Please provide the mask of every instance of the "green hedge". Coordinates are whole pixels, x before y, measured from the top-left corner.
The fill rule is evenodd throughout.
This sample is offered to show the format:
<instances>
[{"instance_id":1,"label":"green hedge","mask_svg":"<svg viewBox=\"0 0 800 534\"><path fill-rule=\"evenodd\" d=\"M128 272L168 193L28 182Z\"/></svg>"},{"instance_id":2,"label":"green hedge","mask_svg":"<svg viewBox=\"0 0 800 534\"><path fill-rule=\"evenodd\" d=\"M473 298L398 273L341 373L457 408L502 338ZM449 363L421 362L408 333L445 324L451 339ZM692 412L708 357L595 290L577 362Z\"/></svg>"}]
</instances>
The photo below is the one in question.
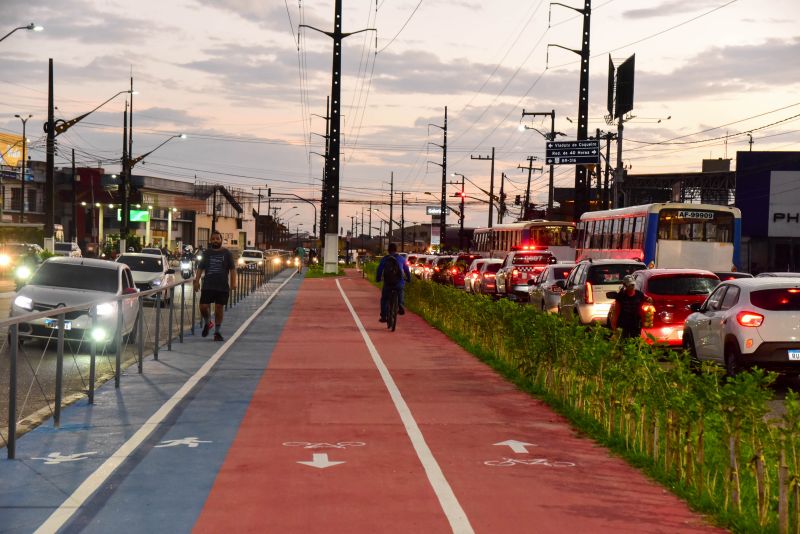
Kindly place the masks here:
<instances>
[{"instance_id":1,"label":"green hedge","mask_svg":"<svg viewBox=\"0 0 800 534\"><path fill-rule=\"evenodd\" d=\"M800 532L800 401L793 391L786 392L783 417L770 415L769 401L774 400L771 385L776 375L757 370L727 380L718 366L707 364L693 370L685 353L667 351L636 340L622 340L602 327L587 327L505 300L496 301L417 279L406 287L406 305L412 310L529 391L540 395L584 431L608 446L688 500L697 509L711 513L718 523L739 531ZM375 263L364 268L374 282Z\"/></svg>"}]
</instances>

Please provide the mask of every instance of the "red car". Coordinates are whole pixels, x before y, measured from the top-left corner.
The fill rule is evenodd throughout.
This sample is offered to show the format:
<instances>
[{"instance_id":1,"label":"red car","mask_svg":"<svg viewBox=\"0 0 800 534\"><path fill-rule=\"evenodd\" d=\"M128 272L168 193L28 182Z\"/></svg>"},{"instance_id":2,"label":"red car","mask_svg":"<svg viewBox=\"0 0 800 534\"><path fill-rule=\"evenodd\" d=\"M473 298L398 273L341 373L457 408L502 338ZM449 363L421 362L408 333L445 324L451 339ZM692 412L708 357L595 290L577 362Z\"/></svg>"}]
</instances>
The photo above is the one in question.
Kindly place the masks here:
<instances>
[{"instance_id":1,"label":"red car","mask_svg":"<svg viewBox=\"0 0 800 534\"><path fill-rule=\"evenodd\" d=\"M692 311L690 307L694 304L702 304L711 292L721 281L713 272L696 269L650 269L633 272L636 287L653 300L651 305L645 304L645 308L653 305L652 326L643 326L641 336L649 341L651 334L657 343L678 347L682 347L684 321Z\"/></svg>"},{"instance_id":2,"label":"red car","mask_svg":"<svg viewBox=\"0 0 800 534\"><path fill-rule=\"evenodd\" d=\"M464 289L465 287L465 275L469 266L470 266L475 259L481 259L482 255L473 253L471 254L463 253L455 257L449 271L448 276L454 287Z\"/></svg>"}]
</instances>

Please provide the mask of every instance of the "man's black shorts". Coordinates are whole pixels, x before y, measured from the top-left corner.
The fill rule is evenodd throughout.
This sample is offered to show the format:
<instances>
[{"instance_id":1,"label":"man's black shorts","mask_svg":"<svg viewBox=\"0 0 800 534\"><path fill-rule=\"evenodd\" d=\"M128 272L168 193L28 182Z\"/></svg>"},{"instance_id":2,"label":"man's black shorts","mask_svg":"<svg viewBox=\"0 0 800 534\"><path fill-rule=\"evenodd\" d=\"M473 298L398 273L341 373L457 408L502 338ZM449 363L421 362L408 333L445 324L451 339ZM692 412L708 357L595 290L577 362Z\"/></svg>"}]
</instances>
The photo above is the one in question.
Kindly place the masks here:
<instances>
[{"instance_id":1,"label":"man's black shorts","mask_svg":"<svg viewBox=\"0 0 800 534\"><path fill-rule=\"evenodd\" d=\"M224 291L209 289L202 289L200 299L200 304L210 304L212 303L221 305L225 305L228 303L229 293L228 291Z\"/></svg>"}]
</instances>

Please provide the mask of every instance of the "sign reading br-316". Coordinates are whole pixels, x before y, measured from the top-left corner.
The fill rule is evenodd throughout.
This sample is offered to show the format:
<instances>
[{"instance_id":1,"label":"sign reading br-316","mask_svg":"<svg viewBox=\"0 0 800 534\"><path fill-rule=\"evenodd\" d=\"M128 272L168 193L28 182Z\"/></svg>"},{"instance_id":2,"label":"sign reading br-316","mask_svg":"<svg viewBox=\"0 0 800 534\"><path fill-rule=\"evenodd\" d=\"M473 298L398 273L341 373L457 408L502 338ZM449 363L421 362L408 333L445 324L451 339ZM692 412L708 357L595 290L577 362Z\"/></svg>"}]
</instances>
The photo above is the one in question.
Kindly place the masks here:
<instances>
[{"instance_id":1,"label":"sign reading br-316","mask_svg":"<svg viewBox=\"0 0 800 534\"><path fill-rule=\"evenodd\" d=\"M599 140L582 140L580 141L555 141L546 143L546 164L599 164L600 153Z\"/></svg>"}]
</instances>

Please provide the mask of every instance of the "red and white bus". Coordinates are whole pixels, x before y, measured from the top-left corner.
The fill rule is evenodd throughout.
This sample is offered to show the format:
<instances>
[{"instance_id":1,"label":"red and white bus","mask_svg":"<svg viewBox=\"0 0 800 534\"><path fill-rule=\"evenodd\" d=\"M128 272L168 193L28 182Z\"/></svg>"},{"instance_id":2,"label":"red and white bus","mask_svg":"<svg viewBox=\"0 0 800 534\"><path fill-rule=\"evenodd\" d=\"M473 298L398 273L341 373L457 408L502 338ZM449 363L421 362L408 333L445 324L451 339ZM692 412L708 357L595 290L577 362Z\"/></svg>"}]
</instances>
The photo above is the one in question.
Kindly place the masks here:
<instances>
[{"instance_id":1,"label":"red and white bus","mask_svg":"<svg viewBox=\"0 0 800 534\"><path fill-rule=\"evenodd\" d=\"M538 219L475 229L473 239L473 250L480 253L487 258L503 258L509 252L513 250L549 250L560 261L574 261L576 256L576 224L572 222L551 221Z\"/></svg>"}]
</instances>

